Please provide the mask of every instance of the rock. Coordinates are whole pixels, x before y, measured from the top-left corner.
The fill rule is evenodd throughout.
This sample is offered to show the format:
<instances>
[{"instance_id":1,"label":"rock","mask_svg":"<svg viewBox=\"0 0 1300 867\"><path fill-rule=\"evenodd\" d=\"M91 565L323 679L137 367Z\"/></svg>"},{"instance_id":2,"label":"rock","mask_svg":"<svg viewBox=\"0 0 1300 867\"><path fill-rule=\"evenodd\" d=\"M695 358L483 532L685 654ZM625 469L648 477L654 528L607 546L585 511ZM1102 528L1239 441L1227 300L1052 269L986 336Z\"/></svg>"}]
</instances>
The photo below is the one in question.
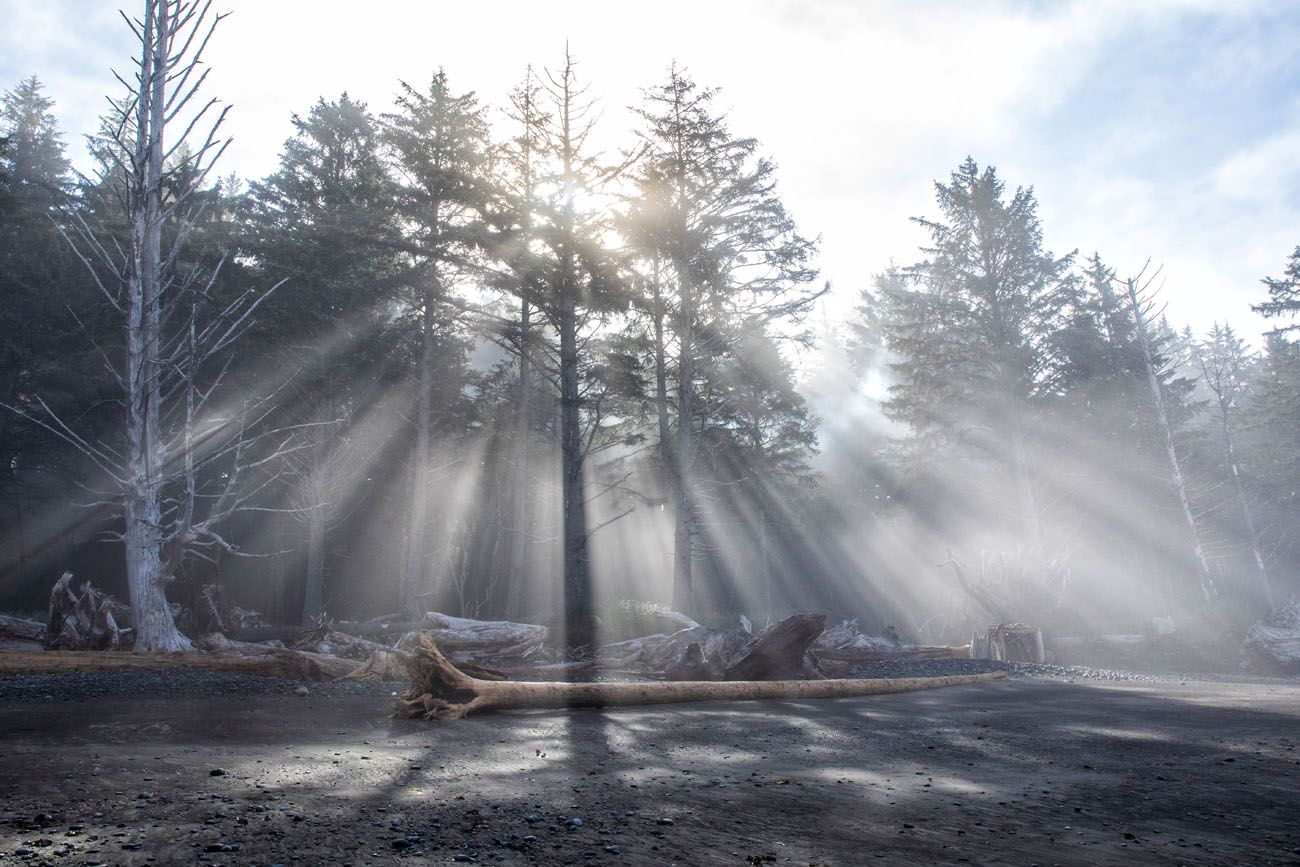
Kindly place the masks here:
<instances>
[{"instance_id":1,"label":"rock","mask_svg":"<svg viewBox=\"0 0 1300 867\"><path fill-rule=\"evenodd\" d=\"M604 847L604 851L616 855L621 854L621 848L617 845L608 845Z\"/></svg>"},{"instance_id":2,"label":"rock","mask_svg":"<svg viewBox=\"0 0 1300 867\"><path fill-rule=\"evenodd\" d=\"M573 817L568 821L568 825L572 828L579 828L583 826L583 820L577 817Z\"/></svg>"},{"instance_id":3,"label":"rock","mask_svg":"<svg viewBox=\"0 0 1300 867\"><path fill-rule=\"evenodd\" d=\"M209 775L212 777L216 777L225 776L227 772L223 769L219 768L214 768L209 771Z\"/></svg>"},{"instance_id":4,"label":"rock","mask_svg":"<svg viewBox=\"0 0 1300 867\"><path fill-rule=\"evenodd\" d=\"M309 689L305 686L298 686L293 690L293 694L297 696L305 696L309 695Z\"/></svg>"},{"instance_id":5,"label":"rock","mask_svg":"<svg viewBox=\"0 0 1300 867\"><path fill-rule=\"evenodd\" d=\"M403 850L409 848L413 845L412 841L404 838L391 840L391 847L396 850Z\"/></svg>"}]
</instances>

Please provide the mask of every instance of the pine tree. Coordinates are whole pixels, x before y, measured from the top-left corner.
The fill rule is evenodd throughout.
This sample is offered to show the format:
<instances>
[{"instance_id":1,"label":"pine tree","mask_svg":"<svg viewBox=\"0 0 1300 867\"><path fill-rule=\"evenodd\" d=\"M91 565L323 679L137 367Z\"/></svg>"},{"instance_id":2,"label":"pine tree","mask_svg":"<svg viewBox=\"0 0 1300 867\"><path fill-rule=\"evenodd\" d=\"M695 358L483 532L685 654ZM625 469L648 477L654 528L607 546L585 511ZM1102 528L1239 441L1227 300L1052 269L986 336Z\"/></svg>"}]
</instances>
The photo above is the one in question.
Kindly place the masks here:
<instances>
[{"instance_id":1,"label":"pine tree","mask_svg":"<svg viewBox=\"0 0 1300 867\"><path fill-rule=\"evenodd\" d=\"M589 546L590 529L587 499L587 459L593 433L584 414L589 407L583 373L593 360L591 339L596 325L616 310L627 306L620 272L604 243L609 218L595 201L612 175L587 149L595 119L593 108L577 78L575 61L566 48L564 63L555 74L548 73L545 91L551 105L542 134L542 161L548 168L538 187L543 194L533 232L547 253L534 305L556 335L558 349L553 371L559 397L562 512L563 576L566 642L573 647L593 641L595 629Z\"/></svg>"},{"instance_id":2,"label":"pine tree","mask_svg":"<svg viewBox=\"0 0 1300 867\"><path fill-rule=\"evenodd\" d=\"M388 306L396 295L398 278L396 190L383 158L379 125L363 104L344 94L335 103L319 99L306 116L293 116L295 135L285 142L278 171L251 186L244 213L249 232L244 242L262 280L284 283L263 309L254 333L280 367L295 371L294 398L279 413L285 426L299 425L296 456L289 478L303 487L296 499L307 530L302 620L313 621L322 611L328 560L329 531L339 500L318 498L339 489L333 477L348 463L337 450L347 446L350 417L376 398L374 393L391 362L376 349L391 327Z\"/></svg>"},{"instance_id":3,"label":"pine tree","mask_svg":"<svg viewBox=\"0 0 1300 867\"><path fill-rule=\"evenodd\" d=\"M696 511L692 477L696 461L698 367L701 360L723 349L710 343L709 334L723 332L725 324L741 320L758 329L775 320L796 321L821 293L807 289L817 272L809 265L816 245L800 236L775 191L775 166L757 155L757 141L731 135L724 117L714 109L715 90L699 87L675 65L664 84L648 90L639 113L646 125L641 134L645 149L638 181L642 192L640 240L650 263L652 300L649 305L655 323L657 384L667 373L658 356L664 352L663 321L668 321L676 345L674 426L672 448L660 448L673 465L669 477L675 496L673 605L680 610L690 610L694 596L692 569ZM672 295L665 306L664 269L671 271ZM658 399L661 419L667 400ZM661 439L667 430L661 421Z\"/></svg>"},{"instance_id":4,"label":"pine tree","mask_svg":"<svg viewBox=\"0 0 1300 867\"><path fill-rule=\"evenodd\" d=\"M88 315L100 300L57 228L62 209L75 205L64 146L50 101L38 79L31 76L0 98L0 297L6 300L0 308L0 403L27 412L37 411L35 392L63 417L75 411L97 427L105 420L89 408L102 405L112 392L92 343L105 340L100 316ZM25 568L29 553L26 524L29 502L38 494L34 486L42 472L62 472L72 455L59 441L13 412L0 409L0 501L6 502L12 513L12 533L0 531L9 541L2 546L20 571Z\"/></svg>"},{"instance_id":5,"label":"pine tree","mask_svg":"<svg viewBox=\"0 0 1300 867\"><path fill-rule=\"evenodd\" d=\"M1216 322L1207 336L1198 346L1198 362L1201 372L1201 380L1213 396L1221 442L1223 467L1230 480L1242 520L1242 529L1249 547L1263 600L1271 609L1273 602L1271 584L1261 549L1252 507L1247 495L1237 443L1240 410L1249 397L1252 361L1246 346L1229 325Z\"/></svg>"},{"instance_id":6,"label":"pine tree","mask_svg":"<svg viewBox=\"0 0 1300 867\"><path fill-rule=\"evenodd\" d=\"M437 368L439 344L446 344L446 331L460 323L453 292L476 271L476 261L486 241L483 213L491 194L487 184L489 149L486 121L472 93L453 94L444 71L436 72L426 93L405 84L397 102L400 112L386 116L386 137L402 181L397 187L397 216L405 231L401 244L409 260L401 281L410 289L410 302L419 319L421 336L416 417L416 436L406 558L401 577L400 610L413 617L420 615L420 598L426 592L427 520L431 484L430 443L432 416L444 409L433 407L436 375L448 372Z\"/></svg>"},{"instance_id":7,"label":"pine tree","mask_svg":"<svg viewBox=\"0 0 1300 867\"><path fill-rule=\"evenodd\" d=\"M1277 317L1281 316L1294 317L1300 312L1300 246L1297 246L1288 259L1281 277L1266 277L1262 279L1268 291L1269 300L1252 306L1253 310L1267 317ZM1282 330L1290 330L1299 326L1293 324L1284 326Z\"/></svg>"},{"instance_id":8,"label":"pine tree","mask_svg":"<svg viewBox=\"0 0 1300 867\"><path fill-rule=\"evenodd\" d=\"M1058 258L1042 249L1042 234L1032 189L1019 188L1007 199L1004 184L992 167L982 170L970 157L935 191L942 218L915 220L930 235L927 258L904 270L911 285L882 288L883 328L889 348L901 358L893 366L897 380L884 407L891 417L908 425L924 446L964 447L994 458L1009 470L1016 485L1022 538L1032 550L1041 547L1040 517L1029 451L1036 403L1049 391L1060 367L1059 347L1052 341L1070 296L1064 291L1073 254Z\"/></svg>"}]
</instances>

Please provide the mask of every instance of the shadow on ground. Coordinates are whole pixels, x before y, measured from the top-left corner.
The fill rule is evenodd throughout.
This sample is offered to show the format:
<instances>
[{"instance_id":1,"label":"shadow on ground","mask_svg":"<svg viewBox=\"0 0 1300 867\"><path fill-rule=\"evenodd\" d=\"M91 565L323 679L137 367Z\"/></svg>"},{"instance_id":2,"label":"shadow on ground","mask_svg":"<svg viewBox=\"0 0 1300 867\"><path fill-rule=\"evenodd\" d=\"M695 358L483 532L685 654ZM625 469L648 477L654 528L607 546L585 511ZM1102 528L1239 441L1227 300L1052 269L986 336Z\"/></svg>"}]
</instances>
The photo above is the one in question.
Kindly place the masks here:
<instances>
[{"instance_id":1,"label":"shadow on ground","mask_svg":"<svg viewBox=\"0 0 1300 867\"><path fill-rule=\"evenodd\" d=\"M6 799L0 858L20 863L402 864L465 861L492 864L1129 864L1300 864L1300 687L1264 684L1104 685L1018 680L918 693L841 700L718 704L593 711L511 713L440 724L390 720L386 696L277 696L28 704L0 708L0 791Z\"/></svg>"}]
</instances>

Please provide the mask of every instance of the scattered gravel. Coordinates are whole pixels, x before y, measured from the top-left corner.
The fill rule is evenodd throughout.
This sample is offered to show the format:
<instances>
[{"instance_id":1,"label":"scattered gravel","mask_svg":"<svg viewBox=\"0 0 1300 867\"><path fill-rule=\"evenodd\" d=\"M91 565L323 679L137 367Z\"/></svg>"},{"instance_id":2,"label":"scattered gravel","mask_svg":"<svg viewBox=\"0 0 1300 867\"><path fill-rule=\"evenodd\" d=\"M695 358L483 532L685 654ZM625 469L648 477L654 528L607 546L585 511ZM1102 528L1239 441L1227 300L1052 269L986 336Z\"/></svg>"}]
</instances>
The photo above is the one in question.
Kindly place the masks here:
<instances>
[{"instance_id":1,"label":"scattered gravel","mask_svg":"<svg viewBox=\"0 0 1300 867\"><path fill-rule=\"evenodd\" d=\"M867 678L943 676L1005 671L1012 677L1039 678L1068 681L1087 680L1145 683L1185 683L1189 681L1254 683L1297 683L1300 679L1271 677L1249 674L1230 674L1152 673L1082 666L1002 662L990 660L952 659L905 660L901 659L867 663L857 666L851 676Z\"/></svg>"},{"instance_id":2,"label":"scattered gravel","mask_svg":"<svg viewBox=\"0 0 1300 867\"><path fill-rule=\"evenodd\" d=\"M409 685L405 682L308 682L192 669L176 670L132 670L0 676L0 704L14 704L135 698L172 699L230 696L281 695L304 696L372 696L386 700ZM1183 683L1188 681L1294 683L1300 680L1241 675L1156 674L1080 666L1045 665L964 659L882 660L860 665L851 672L853 677L878 678L943 676L1005 671L1012 677L1150 683Z\"/></svg>"},{"instance_id":3,"label":"scattered gravel","mask_svg":"<svg viewBox=\"0 0 1300 867\"><path fill-rule=\"evenodd\" d=\"M291 695L304 688L309 696L370 695L387 698L408 685L403 682L304 682L274 678L190 669L174 670L134 670L15 675L0 677L0 703L11 704L130 698L134 697L174 699L230 696Z\"/></svg>"}]
</instances>

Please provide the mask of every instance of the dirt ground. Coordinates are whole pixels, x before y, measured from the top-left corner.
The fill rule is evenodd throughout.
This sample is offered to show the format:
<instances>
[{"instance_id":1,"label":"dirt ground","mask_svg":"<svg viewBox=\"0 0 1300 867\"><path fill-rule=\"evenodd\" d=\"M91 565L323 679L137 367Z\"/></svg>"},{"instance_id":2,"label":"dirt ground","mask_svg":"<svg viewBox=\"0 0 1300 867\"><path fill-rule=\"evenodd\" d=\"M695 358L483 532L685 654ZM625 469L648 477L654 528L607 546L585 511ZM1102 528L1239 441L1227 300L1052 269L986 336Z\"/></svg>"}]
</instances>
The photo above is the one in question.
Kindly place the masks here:
<instances>
[{"instance_id":1,"label":"dirt ground","mask_svg":"<svg viewBox=\"0 0 1300 867\"><path fill-rule=\"evenodd\" d=\"M172 699L25 702L0 706L0 864L411 864L415 863L708 865L713 864L1300 864L1300 686L1256 683L1118 684L1015 680L927 692L832 701L743 703L593 711L511 713L440 724L390 720L384 695L269 695Z\"/></svg>"}]
</instances>

